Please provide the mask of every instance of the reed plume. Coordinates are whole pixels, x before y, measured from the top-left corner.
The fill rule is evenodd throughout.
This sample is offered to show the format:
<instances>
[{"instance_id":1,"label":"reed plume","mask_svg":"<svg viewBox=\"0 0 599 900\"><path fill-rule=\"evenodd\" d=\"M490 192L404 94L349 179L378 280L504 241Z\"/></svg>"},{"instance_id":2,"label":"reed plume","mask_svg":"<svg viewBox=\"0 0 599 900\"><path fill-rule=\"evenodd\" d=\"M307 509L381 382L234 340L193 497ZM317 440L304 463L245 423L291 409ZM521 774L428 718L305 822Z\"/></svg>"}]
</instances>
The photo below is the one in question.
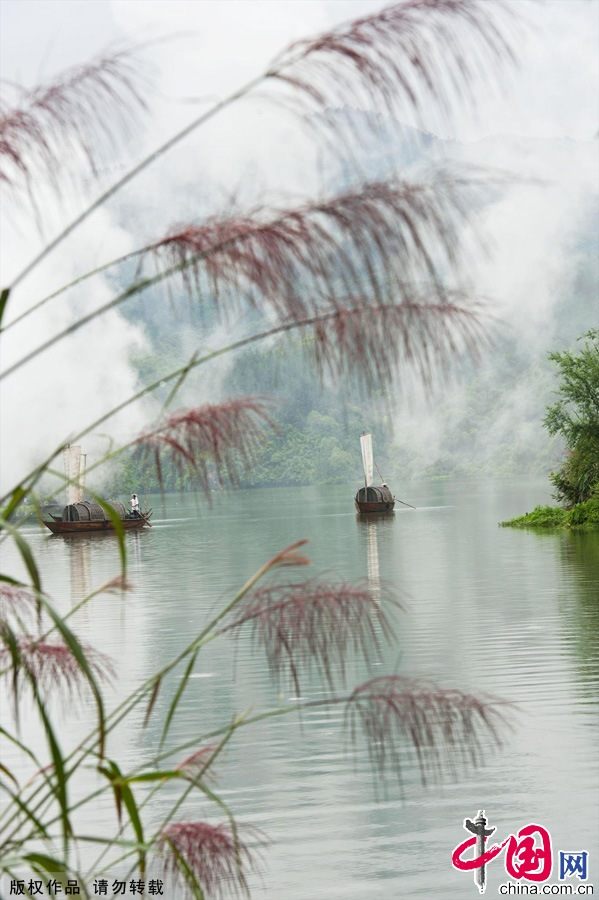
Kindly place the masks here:
<instances>
[{"instance_id":1,"label":"reed plume","mask_svg":"<svg viewBox=\"0 0 599 900\"><path fill-rule=\"evenodd\" d=\"M381 774L393 772L400 780L407 753L415 756L423 785L431 778L440 778L447 773L455 775L463 763L477 764L482 761L485 746L491 744L500 745L500 728L506 725L504 710L510 705L495 698L476 696L453 689L441 688L429 682L397 675L387 675L374 678L357 687L348 699L346 707L346 723L353 740L361 731L366 740L371 763L374 769Z\"/></svg>"},{"instance_id":2,"label":"reed plume","mask_svg":"<svg viewBox=\"0 0 599 900\"><path fill-rule=\"evenodd\" d=\"M407 109L419 114L424 106L432 103L445 112L450 109L454 100L471 96L474 84L489 78L503 63L513 63L515 59L511 45L510 30L514 18L506 4L498 1L481 3L477 0L406 0L339 26L314 37L292 43L273 62L267 73L268 78L283 83L291 89L291 101L305 113L346 107L350 97L358 105L373 109L383 109L393 116L405 116Z\"/></svg>"},{"instance_id":3,"label":"reed plume","mask_svg":"<svg viewBox=\"0 0 599 900\"><path fill-rule=\"evenodd\" d=\"M258 589L244 599L236 610L232 620L223 630L238 637L244 627L248 627L255 643L265 654L271 673L279 684L284 676L288 676L298 696L300 695L300 676L305 670L316 669L332 687L337 678L344 680L347 661L351 656L361 658L369 664L385 642L392 638L393 630L386 610L397 603L387 594L382 600L375 598L365 585L333 584L315 581L307 581L301 583L272 585Z\"/></svg>"},{"instance_id":4,"label":"reed plume","mask_svg":"<svg viewBox=\"0 0 599 900\"><path fill-rule=\"evenodd\" d=\"M13 287L90 215L145 168L224 109L264 84L281 83L292 92L288 100L306 113L320 112L320 121L333 123L335 149L345 146L339 116L321 115L334 107L345 108L350 99L375 110L381 106L402 117L408 107L418 113L424 101L435 100L444 112L450 107L454 95L460 98L504 61L515 61L507 28L509 11L501 0L488 0L484 5L476 0L406 0L311 38L290 44L266 71L192 120L117 180L55 237L13 280ZM33 91L24 107L6 112L0 134L0 154L5 160L4 180L11 181L10 170L29 175L32 163L27 154L41 156L51 177L57 154L51 132L74 133L73 143L94 161L91 145L85 138L89 123L89 92L95 88L101 100L120 101L123 88L129 102L142 100L133 85L130 71L122 72L124 53L103 57L95 66L82 67L58 80L53 86ZM100 128L100 137L105 137L101 116L92 115L92 124ZM312 125L319 122L313 114L305 117ZM354 128L353 138L360 137L360 128Z\"/></svg>"},{"instance_id":5,"label":"reed plume","mask_svg":"<svg viewBox=\"0 0 599 900\"><path fill-rule=\"evenodd\" d=\"M182 773L188 777L193 781L197 781L205 779L214 780L215 776L211 769L212 763L214 759L220 752L221 748L219 744L208 744L203 746L177 764L176 770Z\"/></svg>"},{"instance_id":6,"label":"reed plume","mask_svg":"<svg viewBox=\"0 0 599 900\"><path fill-rule=\"evenodd\" d=\"M380 388L388 384L398 372L410 365L414 367L423 383L429 385L461 355L476 359L490 338L483 326L481 305L473 303L461 291L446 292L443 299L416 294L398 303L372 306L359 300L334 306L334 310L315 319L311 329L313 339L306 349L313 355L320 372L327 372L335 378L351 377L363 382L367 389Z\"/></svg>"},{"instance_id":7,"label":"reed plume","mask_svg":"<svg viewBox=\"0 0 599 900\"><path fill-rule=\"evenodd\" d=\"M80 696L85 685L89 685L89 680L73 651L63 642L53 642L37 639L31 636L22 636L11 646L3 641L4 646L0 646L0 666L5 677L11 676L11 682L15 695L28 680L45 698L56 692L70 699ZM111 660L104 654L85 644L79 644L88 667L94 677L99 681L109 681L115 676Z\"/></svg>"},{"instance_id":8,"label":"reed plume","mask_svg":"<svg viewBox=\"0 0 599 900\"><path fill-rule=\"evenodd\" d=\"M304 329L307 344L322 372L360 377L368 386L382 386L405 360L418 366L425 379L462 349L476 354L482 341L478 309L463 292L445 289L461 271L460 238L485 184L477 175L443 171L416 182L400 179L361 185L330 198L287 209L262 208L175 227L135 255L158 266L155 277L137 277L116 296L80 317L5 370L8 374L98 316L177 274L188 289L213 299L217 312L234 317L242 301L264 315L265 327L169 374L178 387L190 369L224 352L297 328ZM311 39L292 44L261 76L196 117L108 187L39 252L0 294L0 320L11 291L90 215L155 160L224 109L265 82L318 128L323 122L343 147L341 119L333 113L354 100L365 110L419 113L425 100L435 99L446 110L455 96L467 92L489 64L511 56L494 3L471 0L408 0ZM19 687L29 681L48 739L54 773L38 799L31 793L9 814L8 834L17 833L18 870L26 866L48 824L56 822L53 800L59 808L64 847L56 871L67 871L72 830L67 783L77 768L104 755L105 737L150 693L146 722L160 690L161 671L134 690L108 718L97 682L112 676L108 658L75 640L55 614L65 644L14 632L6 621L0 631L0 666L13 685L16 711ZM392 636L392 598L371 595L366 586L310 582L263 587L244 597L245 587L165 671L188 658L185 679L190 677L201 642L224 630L239 637L246 625L276 679L289 678L299 695L303 673L315 670L331 685L344 676L351 654L369 665ZM56 187L61 160L77 168L83 159L92 172L143 103L127 54L116 54L70 72L49 86L24 94L16 108L0 110L0 180L5 187L34 189L39 172ZM479 761L486 739L497 742L502 719L498 702L394 675L371 679L344 698L330 693L304 706L344 705L350 735L365 736L374 770L400 772L404 752L415 753L422 781L465 759ZM251 461L269 419L262 402L246 398L177 411L145 431L134 446L155 461L161 482L166 459L179 471L190 467L206 492L214 482L238 481L240 470ZM248 874L256 868L261 837L250 830L239 833L232 817L223 825L191 820L164 825L157 840L166 873L191 888L195 896L248 895ZM99 724L68 757L63 757L45 710L45 696L57 688L72 697L87 683L95 693ZM111 761L110 779L118 806L128 810L136 840L126 842L143 872L148 833L128 781ZM184 745L201 747L177 765L177 774L186 776L182 798L209 769L215 754L205 734ZM299 541L269 560L246 587L274 568L308 564ZM118 410L163 384L160 380L120 403ZM297 704L255 716L255 720L296 710ZM182 694L176 693L165 723L165 735ZM173 773L145 773L159 787ZM44 821L31 837L30 809ZM111 845L120 860L124 851L118 838ZM98 793L94 790L81 801L92 806ZM110 413L88 426L95 429ZM34 483L45 466L32 472ZM108 263L78 281L109 267Z\"/></svg>"},{"instance_id":9,"label":"reed plume","mask_svg":"<svg viewBox=\"0 0 599 900\"><path fill-rule=\"evenodd\" d=\"M5 584L0 584L0 623L18 622L21 626L26 622L30 620L36 615L39 619L40 605L36 596L31 590L17 585Z\"/></svg>"},{"instance_id":10,"label":"reed plume","mask_svg":"<svg viewBox=\"0 0 599 900\"><path fill-rule=\"evenodd\" d=\"M308 539L301 539L284 548L273 556L266 565L266 571L271 571L277 568L305 566L310 564L311 560L299 550L308 543Z\"/></svg>"},{"instance_id":11,"label":"reed plume","mask_svg":"<svg viewBox=\"0 0 599 900\"><path fill-rule=\"evenodd\" d=\"M120 51L102 55L88 63L68 69L52 82L29 91L22 90L17 106L10 106L4 101L0 106L0 182L15 189L23 178L30 188L35 186L32 176L41 174L57 187L57 173L66 167L72 171L74 159L83 158L92 174L97 174L99 162L115 149L119 135L129 133L135 121L135 113L145 107L145 100L138 86L138 71L129 52Z\"/></svg>"},{"instance_id":12,"label":"reed plume","mask_svg":"<svg viewBox=\"0 0 599 900\"><path fill-rule=\"evenodd\" d=\"M180 822L170 824L163 829L158 844L162 857L165 874L177 880L197 881L205 897L249 896L247 874L258 868L259 862L257 850L250 846L248 841L241 838L237 827L233 828L227 824L214 825L204 822ZM263 840L258 830L245 827L244 831L250 835L253 844L259 846Z\"/></svg>"},{"instance_id":13,"label":"reed plume","mask_svg":"<svg viewBox=\"0 0 599 900\"><path fill-rule=\"evenodd\" d=\"M160 481L162 485L165 460L165 455L179 472L189 471L198 479L198 483L205 492L209 494L212 478L221 486L229 482L235 484L239 481L240 471L248 467L264 435L264 428L271 423L264 404L254 398L236 398L217 404L206 404L199 407L177 411L167 416L163 422L143 433L134 444L141 457L149 455L153 458Z\"/></svg>"},{"instance_id":14,"label":"reed plume","mask_svg":"<svg viewBox=\"0 0 599 900\"><path fill-rule=\"evenodd\" d=\"M421 182L374 182L332 197L277 212L256 210L252 215L213 217L202 225L184 224L132 255L156 260L160 270L155 275L141 278L123 292L54 335L0 373L1 380L90 321L158 284L180 276L187 291L214 301L214 311L230 325L245 303L277 322L298 322L342 304L345 297L359 295L362 302L373 306L397 304L419 293L442 302L449 292L442 286L448 275L451 282L458 282L462 265L460 236L488 184L478 173L440 170Z\"/></svg>"},{"instance_id":15,"label":"reed plume","mask_svg":"<svg viewBox=\"0 0 599 900\"><path fill-rule=\"evenodd\" d=\"M256 209L248 214L211 217L205 223L177 225L139 254L153 256L171 275L180 273L188 292L218 301L224 294L231 307L217 302L217 313L237 312L235 298L243 298L259 309L266 303L279 318L302 319L318 310L322 297L360 294L374 304L402 300L415 282L429 282L431 291L440 292L443 272L457 272L460 259L460 235L486 183L476 175L442 169L417 182L398 179L392 181L367 183L337 195L287 209Z\"/></svg>"}]
</instances>

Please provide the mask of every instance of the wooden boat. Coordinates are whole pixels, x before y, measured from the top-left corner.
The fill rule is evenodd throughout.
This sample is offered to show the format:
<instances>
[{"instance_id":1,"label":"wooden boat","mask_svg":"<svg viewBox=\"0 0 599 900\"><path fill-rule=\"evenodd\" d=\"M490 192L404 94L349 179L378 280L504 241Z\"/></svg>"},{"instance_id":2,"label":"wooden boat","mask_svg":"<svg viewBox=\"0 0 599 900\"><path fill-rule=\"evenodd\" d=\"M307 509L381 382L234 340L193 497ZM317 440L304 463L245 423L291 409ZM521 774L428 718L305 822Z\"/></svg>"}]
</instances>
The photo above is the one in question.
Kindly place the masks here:
<instances>
[{"instance_id":1,"label":"wooden boat","mask_svg":"<svg viewBox=\"0 0 599 900\"><path fill-rule=\"evenodd\" d=\"M67 490L67 503L60 516L48 512L47 517L42 520L44 525L55 534L87 534L91 532L114 532L115 528L109 515L99 503L83 499L86 464L86 455L80 446L67 445L64 451L63 457ZM151 527L150 518L152 510L136 513L128 513L124 505L118 501L108 500L107 502L117 514L124 530L138 530L145 527Z\"/></svg>"},{"instance_id":2,"label":"wooden boat","mask_svg":"<svg viewBox=\"0 0 599 900\"><path fill-rule=\"evenodd\" d=\"M62 516L51 515L48 519L43 520L44 525L55 534L71 534L75 533L84 534L101 531L106 532L115 531L113 522L100 504L88 500L85 500L65 506ZM151 526L150 520L151 510L135 515L126 512L124 505L117 501L107 501L117 514L124 530L133 530Z\"/></svg>"},{"instance_id":3,"label":"wooden boat","mask_svg":"<svg viewBox=\"0 0 599 900\"><path fill-rule=\"evenodd\" d=\"M395 503L395 499L386 483L382 483L378 485L373 484L374 476L374 464L372 440L372 435L368 433L363 433L360 438L365 485L357 491L355 498L355 504L359 512L364 514L377 513L389 513L393 511Z\"/></svg>"}]
</instances>

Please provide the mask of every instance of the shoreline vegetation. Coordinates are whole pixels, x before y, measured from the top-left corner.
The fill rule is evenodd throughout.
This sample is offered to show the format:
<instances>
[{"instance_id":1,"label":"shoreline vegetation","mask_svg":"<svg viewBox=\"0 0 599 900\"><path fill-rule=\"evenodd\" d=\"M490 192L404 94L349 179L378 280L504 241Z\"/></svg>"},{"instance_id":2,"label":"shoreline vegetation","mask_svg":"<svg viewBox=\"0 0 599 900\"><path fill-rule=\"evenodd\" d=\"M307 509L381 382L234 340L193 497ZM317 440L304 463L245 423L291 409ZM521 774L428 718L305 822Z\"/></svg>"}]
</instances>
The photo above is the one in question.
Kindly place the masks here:
<instances>
[{"instance_id":1,"label":"shoreline vegetation","mask_svg":"<svg viewBox=\"0 0 599 900\"><path fill-rule=\"evenodd\" d=\"M564 528L580 530L599 529L599 497L587 500L568 508L549 506L537 506L532 511L520 516L499 523L501 527L527 528L538 529L560 529Z\"/></svg>"},{"instance_id":2,"label":"shoreline vegetation","mask_svg":"<svg viewBox=\"0 0 599 900\"><path fill-rule=\"evenodd\" d=\"M555 490L554 498L564 503L564 507L540 506L522 516L500 523L501 526L525 528L566 528L584 530L599 529L599 329L590 329L579 340L582 344L578 352L566 351L550 353L549 359L556 364L560 379L556 402L547 408L544 424L551 437L560 435L566 443L568 453L560 469L549 476Z\"/></svg>"}]
</instances>

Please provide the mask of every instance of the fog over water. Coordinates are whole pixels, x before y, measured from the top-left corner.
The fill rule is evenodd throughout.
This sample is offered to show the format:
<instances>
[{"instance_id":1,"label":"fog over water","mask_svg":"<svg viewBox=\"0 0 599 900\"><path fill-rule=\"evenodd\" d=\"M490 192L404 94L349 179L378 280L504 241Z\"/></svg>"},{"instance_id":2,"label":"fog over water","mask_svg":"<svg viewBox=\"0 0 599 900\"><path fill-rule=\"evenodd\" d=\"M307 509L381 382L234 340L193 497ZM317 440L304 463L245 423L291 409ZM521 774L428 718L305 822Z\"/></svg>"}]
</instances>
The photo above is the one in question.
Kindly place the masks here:
<instances>
[{"instance_id":1,"label":"fog over water","mask_svg":"<svg viewBox=\"0 0 599 900\"><path fill-rule=\"evenodd\" d=\"M466 836L462 821L484 807L500 839L531 821L552 830L556 869L559 850L589 850L597 885L599 621L599 534L569 531L538 533L498 527L498 522L551 499L547 474L563 450L543 432L542 417L557 385L547 352L573 346L584 330L599 326L599 182L596 96L599 85L599 0L506 0L519 19L514 42L519 64L491 80L477 71L472 99L452 97L451 114L430 104L417 116L373 112L357 94L326 114L350 122L362 141L328 143L264 91L227 109L160 158L85 222L15 289L8 303L7 323L67 281L164 235L173 224L200 223L210 215L267 206L282 208L339 192L363 177L414 176L439 164L473 175L486 168L491 179L463 231L463 278L469 293L483 304L488 337L476 363L461 359L426 390L409 369L373 398L352 394L353 384L323 385L332 407L343 396L356 474L360 464L356 422L380 413L375 452L393 491L418 508L397 507L394 516L365 521L354 514L352 474L328 484L317 470L312 483L214 492L212 505L195 492L151 496L142 483L131 486L154 511L153 527L125 535L131 591L102 593L69 620L78 636L112 658L116 676L105 692L109 711L172 659L265 560L292 542L305 537L312 568L284 569L285 578L318 576L367 586L381 603L387 589L403 603L390 611L395 633L371 668L353 659L346 672L348 689L380 672L392 673L511 704L500 747L484 744L478 769L460 761L439 783L422 784L416 757L402 744L401 782L375 783L366 745L344 738L342 706L309 708L301 719L276 716L237 733L218 763L216 789L242 822L263 829L269 839L263 875L249 879L253 900L387 900L467 900L476 891L471 874L451 869L451 849ZM193 117L255 76L290 42L380 8L369 0L0 0L0 76L10 96L110 47L135 45L146 105L103 158L96 177L66 152L58 191L41 177L33 184L34 205L25 193L9 195L0 206L0 288L95 196ZM151 289L88 324L0 383L0 493L9 489L53 448L150 381L202 352L246 335L269 313L243 312L221 322L175 282L171 290ZM175 764L239 714L296 702L289 683L275 684L263 653L246 632L235 647L226 637L203 648L173 723L172 740L185 748L167 763ZM22 531L40 567L44 588L63 614L119 571L119 546L112 533L64 539L28 521ZM0 337L1 369L125 289L138 272L131 261L74 287ZM109 752L127 772L152 760L181 674L178 668L165 678L146 728L141 704L110 736ZM232 386L249 393L271 342L244 368L238 357L228 357L188 379L176 402L196 405L226 397ZM84 440L89 462L138 433L160 413L164 390L129 407ZM81 704L50 703L66 753L95 725L96 706L84 696ZM280 377L273 381L274 407L303 393L297 342L280 355ZM113 797L108 790L76 821L84 830L113 835L116 827ZM23 702L21 738L47 762L42 726ZM222 812L195 792L178 814L215 822ZM148 833L158 832L173 796L170 781L148 813ZM3 571L29 581L15 542L1 544ZM301 684L304 699L321 700L328 687L314 670ZM326 430L326 414L307 403L300 429ZM71 798L98 787L92 766L78 772ZM489 896L506 878L502 860L489 867ZM92 876L101 874L86 846L80 857ZM35 774L23 759L22 784ZM0 713L12 723L3 692ZM18 766L10 751L2 764Z\"/></svg>"}]
</instances>

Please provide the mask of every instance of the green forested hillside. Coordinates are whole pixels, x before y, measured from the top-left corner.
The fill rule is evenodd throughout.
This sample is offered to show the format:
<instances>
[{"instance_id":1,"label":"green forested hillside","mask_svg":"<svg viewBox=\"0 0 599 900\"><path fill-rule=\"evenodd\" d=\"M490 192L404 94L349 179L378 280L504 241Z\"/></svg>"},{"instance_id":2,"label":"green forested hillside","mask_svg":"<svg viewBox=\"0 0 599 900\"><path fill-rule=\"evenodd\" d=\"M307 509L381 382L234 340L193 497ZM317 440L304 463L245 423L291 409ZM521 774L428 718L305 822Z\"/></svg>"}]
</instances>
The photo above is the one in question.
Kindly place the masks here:
<instances>
[{"instance_id":1,"label":"green forested hillside","mask_svg":"<svg viewBox=\"0 0 599 900\"><path fill-rule=\"evenodd\" d=\"M238 394L254 394L270 399L277 429L271 433L244 482L247 486L360 481L359 434L366 429L374 433L376 459L384 478L396 481L422 476L544 474L559 466L564 449L559 437L549 440L542 425L545 406L550 405L556 385L555 374L546 356L550 350L572 347L578 335L594 325L599 266L595 252L598 212L589 205L574 222L563 224L568 241L561 247L547 247L548 255L559 253L564 259L559 279L549 286L550 295L542 298L545 314L536 330L522 324L518 308L496 328L494 346L484 350L478 365L458 365L452 381L441 384L429 397L415 403L408 392L391 389L386 397L365 397L351 381L336 390L321 380L298 337L256 346L190 376L181 393L178 406L192 406ZM255 311L231 315L227 326L218 323L214 304L236 306L236 297L191 297L182 289L169 296L149 293L142 304L128 314L144 327L149 348L132 361L140 373L140 383L156 378L185 362L197 348L221 346L266 324ZM383 177L395 165L406 165L447 152L448 143L409 129L399 143L383 128L365 162L369 177ZM150 464L140 471L140 461L129 456L111 468L111 487L116 491L126 491L136 484L148 492L158 487ZM165 489L196 486L166 469ZM327 178L341 188L345 183L345 172L337 171ZM502 198L495 190L489 209ZM173 317L180 322L173 331Z\"/></svg>"}]
</instances>

